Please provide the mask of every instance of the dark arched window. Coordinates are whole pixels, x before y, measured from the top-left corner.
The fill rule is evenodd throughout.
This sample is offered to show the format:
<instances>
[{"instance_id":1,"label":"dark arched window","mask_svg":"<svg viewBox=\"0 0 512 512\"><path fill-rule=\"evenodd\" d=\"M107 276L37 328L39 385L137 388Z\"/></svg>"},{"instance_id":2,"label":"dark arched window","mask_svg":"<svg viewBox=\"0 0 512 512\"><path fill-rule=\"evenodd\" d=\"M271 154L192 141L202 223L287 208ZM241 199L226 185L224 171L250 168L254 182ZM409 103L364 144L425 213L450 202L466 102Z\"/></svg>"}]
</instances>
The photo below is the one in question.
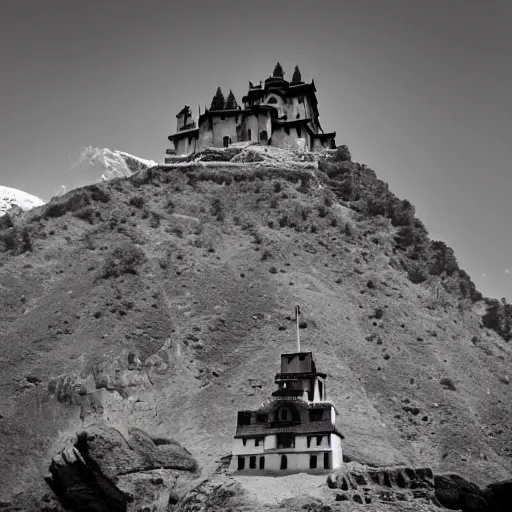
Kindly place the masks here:
<instances>
[{"instance_id":1,"label":"dark arched window","mask_svg":"<svg viewBox=\"0 0 512 512\"><path fill-rule=\"evenodd\" d=\"M224 147L228 147L230 143L230 137L228 136L224 136L223 139L223 145Z\"/></svg>"},{"instance_id":2,"label":"dark arched window","mask_svg":"<svg viewBox=\"0 0 512 512\"><path fill-rule=\"evenodd\" d=\"M268 138L268 135L266 130L262 130L260 133L260 140L266 142Z\"/></svg>"},{"instance_id":3,"label":"dark arched window","mask_svg":"<svg viewBox=\"0 0 512 512\"><path fill-rule=\"evenodd\" d=\"M278 103L277 98L273 96L274 97L270 97L268 101L268 104L274 104Z\"/></svg>"}]
</instances>

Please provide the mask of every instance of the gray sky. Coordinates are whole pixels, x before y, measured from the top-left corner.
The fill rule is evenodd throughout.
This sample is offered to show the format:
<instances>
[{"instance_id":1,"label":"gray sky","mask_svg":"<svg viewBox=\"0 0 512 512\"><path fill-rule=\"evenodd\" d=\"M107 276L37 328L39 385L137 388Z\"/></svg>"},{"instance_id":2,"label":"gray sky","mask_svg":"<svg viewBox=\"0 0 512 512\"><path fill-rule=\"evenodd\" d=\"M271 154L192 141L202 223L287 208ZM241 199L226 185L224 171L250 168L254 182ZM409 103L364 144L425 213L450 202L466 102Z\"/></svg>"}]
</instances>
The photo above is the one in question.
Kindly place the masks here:
<instances>
[{"instance_id":1,"label":"gray sky","mask_svg":"<svg viewBox=\"0 0 512 512\"><path fill-rule=\"evenodd\" d=\"M175 114L187 103L197 112L197 104L208 105L218 85L227 93L231 87L240 102L250 80L266 79L279 59L289 79L297 63L305 80L315 79L323 130L337 132L337 144L348 144L354 159L371 166L399 197L410 199L432 236L453 246L461 267L468 271L484 295L512 299L512 238L510 234L512 176L510 165L512 102L511 98L512 4L509 0L315 0L260 0L256 2L147 0L1 0L0 11L0 183L49 199L63 184L70 188L91 179L69 168L84 146L109 147L161 162L176 121Z\"/></svg>"}]
</instances>

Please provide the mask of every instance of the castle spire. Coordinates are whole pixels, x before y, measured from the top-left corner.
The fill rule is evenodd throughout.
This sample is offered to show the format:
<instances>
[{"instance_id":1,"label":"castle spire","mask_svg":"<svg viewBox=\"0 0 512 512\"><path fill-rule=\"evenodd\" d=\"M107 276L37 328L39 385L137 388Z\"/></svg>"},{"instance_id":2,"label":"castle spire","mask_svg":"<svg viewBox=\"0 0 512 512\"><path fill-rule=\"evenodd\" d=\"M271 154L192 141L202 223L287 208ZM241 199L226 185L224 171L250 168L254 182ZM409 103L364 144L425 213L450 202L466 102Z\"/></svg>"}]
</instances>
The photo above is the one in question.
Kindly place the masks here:
<instances>
[{"instance_id":1,"label":"castle spire","mask_svg":"<svg viewBox=\"0 0 512 512\"><path fill-rule=\"evenodd\" d=\"M272 76L278 78L284 78L284 71L280 63L278 61L274 69Z\"/></svg>"}]
</instances>

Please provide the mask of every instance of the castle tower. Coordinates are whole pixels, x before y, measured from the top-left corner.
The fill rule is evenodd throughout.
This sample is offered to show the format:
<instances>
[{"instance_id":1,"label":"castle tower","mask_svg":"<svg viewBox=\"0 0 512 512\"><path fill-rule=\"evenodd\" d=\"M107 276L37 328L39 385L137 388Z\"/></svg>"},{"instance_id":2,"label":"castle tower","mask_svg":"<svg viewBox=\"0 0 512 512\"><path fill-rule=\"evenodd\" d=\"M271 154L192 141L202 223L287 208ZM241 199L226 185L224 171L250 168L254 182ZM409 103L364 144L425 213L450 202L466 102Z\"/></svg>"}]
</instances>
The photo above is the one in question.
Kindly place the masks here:
<instances>
[{"instance_id":1,"label":"castle tower","mask_svg":"<svg viewBox=\"0 0 512 512\"><path fill-rule=\"evenodd\" d=\"M257 409L239 411L237 417L237 425L233 443L233 451L232 470L249 474L287 474L296 472L317 473L329 472L342 465L341 434L335 426L337 412L334 405L327 398L325 382L326 374L318 372L311 352L301 351L298 326L300 310L296 307L297 335L297 352L281 354L281 371L275 375L275 382L278 387L271 397Z\"/></svg>"}]
</instances>

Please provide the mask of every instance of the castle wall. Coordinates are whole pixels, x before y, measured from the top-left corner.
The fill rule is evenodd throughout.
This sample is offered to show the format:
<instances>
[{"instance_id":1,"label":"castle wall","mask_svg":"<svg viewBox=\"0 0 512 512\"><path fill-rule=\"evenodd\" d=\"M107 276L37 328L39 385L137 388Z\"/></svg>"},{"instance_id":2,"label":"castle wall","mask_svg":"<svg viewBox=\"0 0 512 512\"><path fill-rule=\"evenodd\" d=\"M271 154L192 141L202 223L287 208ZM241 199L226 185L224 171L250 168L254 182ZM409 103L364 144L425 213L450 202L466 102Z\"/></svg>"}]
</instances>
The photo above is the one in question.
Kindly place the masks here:
<instances>
[{"instance_id":1,"label":"castle wall","mask_svg":"<svg viewBox=\"0 0 512 512\"><path fill-rule=\"evenodd\" d=\"M250 468L250 459L251 455L245 455L245 467L244 472L257 474L274 473L288 473L296 471L311 473L320 472L333 469L339 466L334 466L334 454L328 449L323 451L309 452L288 452L252 455L255 457L255 468ZM317 468L310 468L311 456L317 456ZM286 469L281 469L282 459L284 454L287 460ZM236 456L234 461L233 470L237 470L239 456ZM328 452L328 460L327 467L324 467L324 454ZM260 459L264 458L264 470L260 470Z\"/></svg>"},{"instance_id":2,"label":"castle wall","mask_svg":"<svg viewBox=\"0 0 512 512\"><path fill-rule=\"evenodd\" d=\"M189 141L189 137L185 137L185 138L178 140L176 146L176 155L180 156L183 155L188 155L193 153L197 151L197 138L195 137L190 138L190 143Z\"/></svg>"},{"instance_id":3,"label":"castle wall","mask_svg":"<svg viewBox=\"0 0 512 512\"><path fill-rule=\"evenodd\" d=\"M215 116L212 120L213 128L213 132L212 143L214 147L223 147L223 138L226 136L231 138L231 142L237 142L237 132L236 125L237 127L236 118L233 116L226 117L223 121L219 115L219 117Z\"/></svg>"},{"instance_id":4,"label":"castle wall","mask_svg":"<svg viewBox=\"0 0 512 512\"><path fill-rule=\"evenodd\" d=\"M246 118L245 123L245 127L247 136L247 140L256 141L260 140L259 139L258 118L256 115L250 115ZM248 136L249 130L251 131L251 135L250 137Z\"/></svg>"},{"instance_id":5,"label":"castle wall","mask_svg":"<svg viewBox=\"0 0 512 512\"><path fill-rule=\"evenodd\" d=\"M198 151L201 151L207 147L212 146L213 142L213 134L209 127L209 120L204 120L201 124L199 130Z\"/></svg>"},{"instance_id":6,"label":"castle wall","mask_svg":"<svg viewBox=\"0 0 512 512\"><path fill-rule=\"evenodd\" d=\"M258 114L258 139L256 140L262 141L262 132L266 130L267 136L267 142L271 138L272 134L272 128L270 114L268 113L266 114Z\"/></svg>"}]
</instances>

